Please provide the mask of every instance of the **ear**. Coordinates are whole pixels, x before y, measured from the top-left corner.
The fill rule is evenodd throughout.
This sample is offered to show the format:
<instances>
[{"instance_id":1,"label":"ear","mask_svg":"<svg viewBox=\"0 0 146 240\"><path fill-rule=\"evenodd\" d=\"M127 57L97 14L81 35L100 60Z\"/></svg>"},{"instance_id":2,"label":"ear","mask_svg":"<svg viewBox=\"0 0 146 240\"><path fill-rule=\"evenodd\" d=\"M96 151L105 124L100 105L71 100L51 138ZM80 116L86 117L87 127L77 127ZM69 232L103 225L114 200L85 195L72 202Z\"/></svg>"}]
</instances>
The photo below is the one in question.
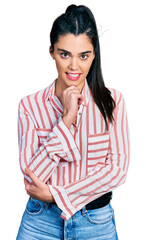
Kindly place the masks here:
<instances>
[{"instance_id":1,"label":"ear","mask_svg":"<svg viewBox=\"0 0 146 240\"><path fill-rule=\"evenodd\" d=\"M52 58L54 59L54 53L52 47L50 45L49 51Z\"/></svg>"}]
</instances>

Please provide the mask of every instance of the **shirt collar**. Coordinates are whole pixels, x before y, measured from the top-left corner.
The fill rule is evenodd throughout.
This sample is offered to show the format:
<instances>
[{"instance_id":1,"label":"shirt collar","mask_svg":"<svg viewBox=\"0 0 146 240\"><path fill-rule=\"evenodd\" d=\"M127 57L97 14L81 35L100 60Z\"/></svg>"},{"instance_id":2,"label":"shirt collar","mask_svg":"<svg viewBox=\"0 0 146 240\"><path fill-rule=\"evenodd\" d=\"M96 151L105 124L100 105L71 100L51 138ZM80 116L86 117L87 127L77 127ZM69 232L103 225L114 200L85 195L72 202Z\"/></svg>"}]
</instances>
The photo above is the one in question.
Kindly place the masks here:
<instances>
[{"instance_id":1,"label":"shirt collar","mask_svg":"<svg viewBox=\"0 0 146 240\"><path fill-rule=\"evenodd\" d=\"M51 102L56 104L58 107L59 109L60 107L61 112L63 111L63 107L61 103L55 94L54 95L55 89L55 84L57 80L56 78L50 85L49 84L48 91L46 93L46 100L50 100ZM82 95L83 93L84 99L82 103L82 106L83 104L86 108L87 107L89 99L91 89L90 91L90 89L88 85L87 79L85 77L85 83L81 93Z\"/></svg>"}]
</instances>

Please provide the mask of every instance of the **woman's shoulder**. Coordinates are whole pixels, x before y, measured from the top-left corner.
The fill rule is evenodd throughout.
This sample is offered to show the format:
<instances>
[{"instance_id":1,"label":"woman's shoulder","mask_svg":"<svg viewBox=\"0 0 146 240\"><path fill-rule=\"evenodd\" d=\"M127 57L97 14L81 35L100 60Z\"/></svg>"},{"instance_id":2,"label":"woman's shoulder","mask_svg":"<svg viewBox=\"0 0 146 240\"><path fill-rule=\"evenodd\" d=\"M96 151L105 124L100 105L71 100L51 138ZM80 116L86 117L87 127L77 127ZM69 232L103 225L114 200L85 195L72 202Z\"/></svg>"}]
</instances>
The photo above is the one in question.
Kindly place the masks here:
<instances>
[{"instance_id":1,"label":"woman's shoulder","mask_svg":"<svg viewBox=\"0 0 146 240\"><path fill-rule=\"evenodd\" d=\"M28 95L24 96L20 99L18 104L19 106L21 105L25 106L26 109L30 108L31 106L35 104L37 105L39 103L44 102L48 94L49 89L51 84L50 85L46 87L32 93Z\"/></svg>"},{"instance_id":2,"label":"woman's shoulder","mask_svg":"<svg viewBox=\"0 0 146 240\"><path fill-rule=\"evenodd\" d=\"M123 99L124 99L123 93L119 90L114 88L108 87L107 88L110 92L112 97L116 104L122 100Z\"/></svg>"}]
</instances>

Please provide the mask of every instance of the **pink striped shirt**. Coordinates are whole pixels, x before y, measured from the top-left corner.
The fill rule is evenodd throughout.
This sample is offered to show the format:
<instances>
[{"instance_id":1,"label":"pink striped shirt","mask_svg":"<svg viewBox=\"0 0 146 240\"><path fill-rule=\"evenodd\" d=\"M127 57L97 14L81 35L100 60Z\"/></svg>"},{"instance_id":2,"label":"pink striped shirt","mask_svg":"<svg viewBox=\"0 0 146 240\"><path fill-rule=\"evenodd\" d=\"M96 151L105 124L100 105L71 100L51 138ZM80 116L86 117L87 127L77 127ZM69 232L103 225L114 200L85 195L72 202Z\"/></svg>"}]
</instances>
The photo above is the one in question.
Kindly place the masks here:
<instances>
[{"instance_id":1,"label":"pink striped shirt","mask_svg":"<svg viewBox=\"0 0 146 240\"><path fill-rule=\"evenodd\" d=\"M63 109L62 104L54 93L56 79L46 88L41 90L36 93L23 97L19 103L18 114L18 131L19 153L20 167L25 177L31 182L31 180L25 171L25 166L34 172L36 176L48 185L56 203L62 211L61 216L63 219L67 220L73 215L87 204L124 183L126 178L129 162L129 134L127 116L125 102L123 96L119 91L110 88L111 94L116 103L116 107L114 111L115 120L114 124L109 123L109 130L105 132L105 123L100 111L94 101L86 79L82 92L84 99L78 111L76 124L73 123L69 130L62 119Z\"/></svg>"}]
</instances>

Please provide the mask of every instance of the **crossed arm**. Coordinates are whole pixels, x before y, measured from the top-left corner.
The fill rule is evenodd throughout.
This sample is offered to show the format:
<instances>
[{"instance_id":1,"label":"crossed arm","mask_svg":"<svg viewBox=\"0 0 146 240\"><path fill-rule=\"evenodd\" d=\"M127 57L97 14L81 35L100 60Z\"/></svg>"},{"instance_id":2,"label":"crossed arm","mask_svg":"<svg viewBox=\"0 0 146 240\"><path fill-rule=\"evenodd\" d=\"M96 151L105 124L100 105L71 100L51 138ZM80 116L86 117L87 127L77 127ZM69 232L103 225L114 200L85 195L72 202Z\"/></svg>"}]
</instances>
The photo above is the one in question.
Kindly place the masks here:
<instances>
[{"instance_id":1,"label":"crossed arm","mask_svg":"<svg viewBox=\"0 0 146 240\"><path fill-rule=\"evenodd\" d=\"M43 145L39 146L39 141L35 125L35 122L29 111L29 108L27 103L27 99L26 97L20 100L18 111L18 132L19 154L20 167L24 177L25 189L29 195L35 197L33 198L41 199L44 201L53 201L53 197L46 182L50 177L57 166L62 156L66 161L70 162L74 161L78 162L81 158L80 154L73 137L70 131L66 125L61 116L58 121L58 122L49 133L48 136Z\"/></svg>"},{"instance_id":2,"label":"crossed arm","mask_svg":"<svg viewBox=\"0 0 146 240\"><path fill-rule=\"evenodd\" d=\"M61 217L67 220L77 211L81 208L88 203L101 196L106 192L110 191L124 183L126 178L129 162L129 138L126 108L124 99L121 94L118 98L117 105L115 112L115 123L110 128L110 145L108 154L105 160L105 165L99 166L101 165L96 166L87 176L73 183L69 184L65 186L56 186L48 185L47 187L44 180L39 178L39 173L37 176L36 166L33 160L36 156L37 161L36 163L40 164L45 157L43 154L39 154L39 158L37 159L38 149L35 157L29 158L29 164L24 167L26 167L35 165L32 169L29 167L27 174L28 179L31 179L31 181L25 181L25 186L27 193L35 198L45 201L55 201L62 211L63 211ZM49 161L49 164L53 162L53 155L49 155L50 150L47 144L45 144L45 151L47 151L46 159ZM48 174L48 178L51 174L49 168L47 168ZM73 161L73 157L72 159L68 156L67 161ZM68 153L72 154L71 148L68 148ZM58 139L59 134L56 130L52 133L58 133L57 137ZM66 133L69 134L70 131L66 129ZM79 153L77 147L75 153ZM80 156L78 154L78 161L80 160ZM76 154L73 156L77 156ZM91 192L91 188L93 189ZM57 164L54 165L57 166Z\"/></svg>"}]
</instances>

